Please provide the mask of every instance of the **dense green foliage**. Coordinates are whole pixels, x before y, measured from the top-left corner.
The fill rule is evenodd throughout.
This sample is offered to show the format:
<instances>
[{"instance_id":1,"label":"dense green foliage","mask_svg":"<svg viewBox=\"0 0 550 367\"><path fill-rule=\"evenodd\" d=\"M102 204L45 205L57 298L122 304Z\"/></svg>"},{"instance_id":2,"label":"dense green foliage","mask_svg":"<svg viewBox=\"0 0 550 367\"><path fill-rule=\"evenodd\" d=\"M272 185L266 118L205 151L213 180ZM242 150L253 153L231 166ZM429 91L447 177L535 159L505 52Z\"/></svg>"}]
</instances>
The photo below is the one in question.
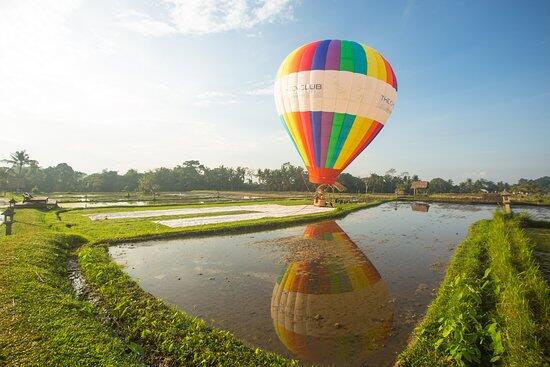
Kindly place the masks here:
<instances>
[{"instance_id":1,"label":"dense green foliage","mask_svg":"<svg viewBox=\"0 0 550 367\"><path fill-rule=\"evenodd\" d=\"M65 162L52 167L40 168L37 161L31 159L25 151L14 152L10 159L4 160L11 168L0 167L0 190L16 190L46 192L131 192L140 191L148 193L164 191L215 190L312 191L313 187L308 181L307 173L303 168L286 163L277 169L262 169L254 170L244 167L233 168L222 166L214 168L207 167L195 160L188 160L173 168L163 167L142 173L132 169L121 175L117 172L106 170L88 175L74 170ZM499 192L506 188L525 193L550 194L550 177L545 176L534 180L520 179L516 186L501 182L495 183L485 179L472 180L468 179L456 185L450 180L435 178L430 181L430 193L464 193ZM411 182L420 178L416 175L410 175L407 171L397 174L394 168L381 175L373 174L363 179L344 172L339 178L339 182L346 186L351 193L387 193L394 193L396 189L409 191Z\"/></svg>"},{"instance_id":2,"label":"dense green foliage","mask_svg":"<svg viewBox=\"0 0 550 367\"><path fill-rule=\"evenodd\" d=\"M519 180L517 186L516 184L516 189L526 192L530 192L549 193L550 191L550 176L545 176L535 179L525 179L523 178Z\"/></svg>"},{"instance_id":3,"label":"dense green foliage","mask_svg":"<svg viewBox=\"0 0 550 367\"><path fill-rule=\"evenodd\" d=\"M542 366L544 362L544 350L548 351L548 321L550 296L548 286L543 280L539 269L533 258L531 246L520 226L520 218L508 218L497 212L492 221L482 221L472 227L468 236L457 248L438 293L421 324L415 329L413 342L399 357L399 366L484 366L491 365L514 366Z\"/></svg>"},{"instance_id":4,"label":"dense green foliage","mask_svg":"<svg viewBox=\"0 0 550 367\"><path fill-rule=\"evenodd\" d=\"M131 350L129 343L115 335L110 327L99 320L93 307L88 303L75 299L73 290L70 284L67 271L67 259L71 248L79 241L78 237L51 232L44 226L42 214L36 211L18 211L13 236L7 237L0 234L0 365L17 366L94 366L98 365L135 366L142 365L139 356Z\"/></svg>"}]
</instances>

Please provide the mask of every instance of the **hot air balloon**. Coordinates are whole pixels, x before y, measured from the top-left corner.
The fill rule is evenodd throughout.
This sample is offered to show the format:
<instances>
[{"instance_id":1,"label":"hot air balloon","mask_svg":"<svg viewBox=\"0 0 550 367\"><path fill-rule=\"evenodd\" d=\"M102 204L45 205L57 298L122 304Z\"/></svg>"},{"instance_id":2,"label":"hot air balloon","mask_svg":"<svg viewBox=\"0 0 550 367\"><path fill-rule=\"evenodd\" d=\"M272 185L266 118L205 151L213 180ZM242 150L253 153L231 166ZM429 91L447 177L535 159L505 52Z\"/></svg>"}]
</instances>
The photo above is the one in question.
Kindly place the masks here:
<instances>
[{"instance_id":1,"label":"hot air balloon","mask_svg":"<svg viewBox=\"0 0 550 367\"><path fill-rule=\"evenodd\" d=\"M308 253L302 260L297 259L286 266L273 291L271 303L271 315L277 335L286 348L303 360L314 363L342 365L358 365L365 361L366 356L386 340L391 329L393 314L389 293L386 285L373 265L340 227L333 220L307 226L303 240L314 241L314 254Z\"/></svg>"},{"instance_id":2,"label":"hot air balloon","mask_svg":"<svg viewBox=\"0 0 550 367\"><path fill-rule=\"evenodd\" d=\"M303 161L309 174L309 181L315 184L333 185L340 174L373 140L384 126L391 113L397 97L397 84L395 75L388 61L377 51L363 44L345 40L325 40L314 42L301 46L289 54L279 67L274 87L274 92L277 111L284 125Z\"/></svg>"}]
</instances>

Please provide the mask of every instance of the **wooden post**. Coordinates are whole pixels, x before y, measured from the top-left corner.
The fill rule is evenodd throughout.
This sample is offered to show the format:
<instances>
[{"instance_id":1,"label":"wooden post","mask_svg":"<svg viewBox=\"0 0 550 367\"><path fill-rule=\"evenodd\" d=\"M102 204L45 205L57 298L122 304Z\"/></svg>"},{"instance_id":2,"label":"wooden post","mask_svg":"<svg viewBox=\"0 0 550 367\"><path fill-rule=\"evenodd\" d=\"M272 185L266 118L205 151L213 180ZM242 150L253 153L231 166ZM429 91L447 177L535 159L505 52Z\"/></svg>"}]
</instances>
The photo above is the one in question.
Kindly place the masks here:
<instances>
[{"instance_id":1,"label":"wooden post","mask_svg":"<svg viewBox=\"0 0 550 367\"><path fill-rule=\"evenodd\" d=\"M4 222L5 228L6 226L5 232L6 236L11 235L12 233L12 223L11 221L9 222Z\"/></svg>"},{"instance_id":2,"label":"wooden post","mask_svg":"<svg viewBox=\"0 0 550 367\"><path fill-rule=\"evenodd\" d=\"M4 217L4 224L6 228L5 231L6 235L11 235L12 233L12 227L14 214L14 210L11 206L5 210L2 214Z\"/></svg>"},{"instance_id":3,"label":"wooden post","mask_svg":"<svg viewBox=\"0 0 550 367\"><path fill-rule=\"evenodd\" d=\"M502 195L503 208L503 212L506 214L510 214L512 213L511 206L510 193L506 190L504 190L501 195Z\"/></svg>"}]
</instances>

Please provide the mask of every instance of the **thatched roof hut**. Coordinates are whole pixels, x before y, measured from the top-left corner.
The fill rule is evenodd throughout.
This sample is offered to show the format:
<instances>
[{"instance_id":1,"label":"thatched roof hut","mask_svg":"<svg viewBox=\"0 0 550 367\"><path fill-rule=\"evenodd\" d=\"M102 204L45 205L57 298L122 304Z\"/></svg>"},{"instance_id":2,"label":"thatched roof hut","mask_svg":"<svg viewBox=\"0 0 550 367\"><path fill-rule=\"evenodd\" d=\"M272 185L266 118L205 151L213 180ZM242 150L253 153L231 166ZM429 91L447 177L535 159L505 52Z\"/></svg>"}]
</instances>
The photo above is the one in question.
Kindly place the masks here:
<instances>
[{"instance_id":1,"label":"thatched roof hut","mask_svg":"<svg viewBox=\"0 0 550 367\"><path fill-rule=\"evenodd\" d=\"M417 193L417 190L424 191L426 191L427 190L429 185L428 181L424 181L420 180L418 181L412 181L411 185L411 189L413 190L414 195L418 194Z\"/></svg>"}]
</instances>

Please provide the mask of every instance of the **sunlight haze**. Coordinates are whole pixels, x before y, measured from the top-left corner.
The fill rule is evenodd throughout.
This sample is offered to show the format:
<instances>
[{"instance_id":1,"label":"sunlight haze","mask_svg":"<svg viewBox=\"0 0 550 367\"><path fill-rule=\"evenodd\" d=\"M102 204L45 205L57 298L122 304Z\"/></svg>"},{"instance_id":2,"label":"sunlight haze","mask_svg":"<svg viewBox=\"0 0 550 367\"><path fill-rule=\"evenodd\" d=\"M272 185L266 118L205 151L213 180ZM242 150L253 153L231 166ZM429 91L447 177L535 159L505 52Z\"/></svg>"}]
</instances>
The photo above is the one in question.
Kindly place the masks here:
<instances>
[{"instance_id":1,"label":"sunlight haze","mask_svg":"<svg viewBox=\"0 0 550 367\"><path fill-rule=\"evenodd\" d=\"M212 167L220 165L275 168L286 162L304 166L275 113L272 89L277 68L286 55L301 44L324 38L353 39L376 48L392 63L399 85L399 99L385 130L346 171L361 177L395 168L425 177L483 178L514 181L521 177L532 178L550 174L549 121L550 6L545 2L529 2L529 6L503 2L400 1L391 3L368 1L301 1L281 0L224 2L218 1L14 1L0 2L0 157L7 157L11 152L24 149L44 167L65 161L77 170L89 173L107 169L123 172L132 167L141 171L163 166L172 167L192 158Z\"/></svg>"}]
</instances>

